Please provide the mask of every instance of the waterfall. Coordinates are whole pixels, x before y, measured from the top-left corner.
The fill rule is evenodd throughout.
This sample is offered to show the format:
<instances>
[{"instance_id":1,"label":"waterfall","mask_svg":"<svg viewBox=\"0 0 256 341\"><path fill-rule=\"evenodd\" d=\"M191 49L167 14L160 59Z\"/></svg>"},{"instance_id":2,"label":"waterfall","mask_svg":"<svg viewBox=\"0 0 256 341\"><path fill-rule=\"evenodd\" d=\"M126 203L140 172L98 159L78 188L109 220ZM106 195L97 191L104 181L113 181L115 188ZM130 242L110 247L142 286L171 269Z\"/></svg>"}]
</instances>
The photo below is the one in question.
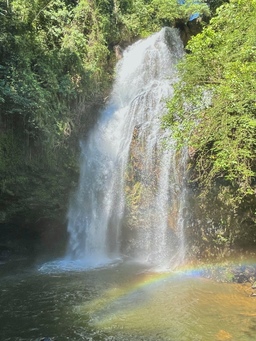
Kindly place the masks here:
<instances>
[{"instance_id":1,"label":"waterfall","mask_svg":"<svg viewBox=\"0 0 256 341\"><path fill-rule=\"evenodd\" d=\"M174 140L172 140L170 131L164 131L161 127L161 118L166 112L166 99L173 95L173 85L177 80L176 63L183 55L183 46L177 30L165 27L161 31L128 47L124 52L116 67L116 77L109 101L98 122L85 141L81 141L81 154L80 177L78 188L71 202L68 214L68 227L69 237L68 255L71 259L83 261L87 266L93 267L110 262L118 258L127 257L158 266L167 266L183 259L185 251L183 229L184 219L183 214L185 202L184 173L185 154L178 158L174 150ZM164 149L164 142L167 138L169 147Z\"/></svg>"}]
</instances>

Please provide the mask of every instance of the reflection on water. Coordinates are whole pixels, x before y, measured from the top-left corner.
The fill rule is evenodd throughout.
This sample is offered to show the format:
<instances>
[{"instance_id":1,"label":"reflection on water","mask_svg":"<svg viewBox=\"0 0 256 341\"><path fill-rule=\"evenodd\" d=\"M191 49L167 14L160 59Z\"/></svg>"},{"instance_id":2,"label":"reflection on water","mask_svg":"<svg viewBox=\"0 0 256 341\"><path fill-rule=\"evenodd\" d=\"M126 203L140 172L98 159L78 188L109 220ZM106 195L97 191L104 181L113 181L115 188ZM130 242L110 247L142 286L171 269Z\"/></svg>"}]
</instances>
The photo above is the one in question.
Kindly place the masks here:
<instances>
[{"instance_id":1,"label":"reflection on water","mask_svg":"<svg viewBox=\"0 0 256 341\"><path fill-rule=\"evenodd\" d=\"M7 341L38 340L44 336L48 336L57 340L110 340L114 341L149 340L191 341L221 341L225 340L240 341L256 340L256 298L250 296L251 290L249 285L227 284L217 283L210 280L192 276L192 272L152 273L138 265L130 264L120 264L106 268L85 271L53 272L46 273L33 269L26 269L18 272L13 269L8 273L2 274L0 282L0 341Z\"/></svg>"}]
</instances>

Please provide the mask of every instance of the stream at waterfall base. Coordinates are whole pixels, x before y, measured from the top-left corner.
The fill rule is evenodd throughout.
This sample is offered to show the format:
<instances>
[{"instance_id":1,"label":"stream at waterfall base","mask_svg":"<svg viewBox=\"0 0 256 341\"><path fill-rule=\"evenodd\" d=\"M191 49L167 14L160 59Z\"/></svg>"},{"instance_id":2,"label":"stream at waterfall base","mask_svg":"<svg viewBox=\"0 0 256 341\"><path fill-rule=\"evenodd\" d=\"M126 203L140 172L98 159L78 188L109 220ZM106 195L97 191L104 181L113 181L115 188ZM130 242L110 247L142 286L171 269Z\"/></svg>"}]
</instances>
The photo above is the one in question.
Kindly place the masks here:
<instances>
[{"instance_id":1,"label":"stream at waterfall base","mask_svg":"<svg viewBox=\"0 0 256 341\"><path fill-rule=\"evenodd\" d=\"M159 340L182 341L247 341L256 339L256 297L251 296L252 290L250 284L221 283L208 279L200 277L198 269L185 269L166 273L154 272L140 264L128 263L119 263L96 269L69 268L64 270L63 263L53 262L47 263L41 266L23 266L18 261L0 265L0 341L36 341L46 337L56 341L70 340L75 341L81 340L94 341L104 340L109 341Z\"/></svg>"}]
</instances>

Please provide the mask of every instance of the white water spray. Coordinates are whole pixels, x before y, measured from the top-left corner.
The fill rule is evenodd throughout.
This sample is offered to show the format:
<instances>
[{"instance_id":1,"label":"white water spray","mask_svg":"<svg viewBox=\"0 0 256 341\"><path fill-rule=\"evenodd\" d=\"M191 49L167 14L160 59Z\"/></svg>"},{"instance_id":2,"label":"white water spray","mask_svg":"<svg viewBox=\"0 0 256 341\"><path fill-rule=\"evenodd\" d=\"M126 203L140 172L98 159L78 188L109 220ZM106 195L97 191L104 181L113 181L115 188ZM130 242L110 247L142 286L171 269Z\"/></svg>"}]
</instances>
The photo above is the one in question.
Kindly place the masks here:
<instances>
[{"instance_id":1,"label":"white water spray","mask_svg":"<svg viewBox=\"0 0 256 341\"><path fill-rule=\"evenodd\" d=\"M161 118L166 112L165 100L173 95L173 85L177 80L176 63L183 55L183 46L176 29L165 28L148 38L137 42L125 50L123 57L117 64L116 78L110 100L100 119L86 141L81 142L81 171L79 185L68 214L68 231L70 236L68 254L71 259L79 260L92 267L104 264L124 255L153 265L170 267L173 263L183 260L185 251L183 229L184 220L183 213L185 200L184 196L183 171L181 165L185 160L178 160L173 148L163 149L163 141L167 136L171 145L175 143L169 136L170 132L162 131L161 126Z\"/></svg>"}]
</instances>

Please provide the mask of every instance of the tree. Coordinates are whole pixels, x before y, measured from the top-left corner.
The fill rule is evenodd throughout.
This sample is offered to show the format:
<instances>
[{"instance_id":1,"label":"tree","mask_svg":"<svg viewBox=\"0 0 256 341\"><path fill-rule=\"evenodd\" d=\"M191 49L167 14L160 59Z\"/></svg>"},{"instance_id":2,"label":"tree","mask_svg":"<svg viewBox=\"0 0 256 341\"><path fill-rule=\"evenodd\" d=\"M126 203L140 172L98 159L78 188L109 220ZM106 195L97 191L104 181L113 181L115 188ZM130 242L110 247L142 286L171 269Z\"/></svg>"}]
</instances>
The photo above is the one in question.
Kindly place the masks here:
<instances>
[{"instance_id":1,"label":"tree","mask_svg":"<svg viewBox=\"0 0 256 341\"><path fill-rule=\"evenodd\" d=\"M176 95L170 105L170 114L165 118L168 125L175 124L177 137L182 144L188 144L195 155L195 165L198 179L202 186L208 187L218 178L222 178L229 185L236 189L237 199L249 194L253 194L255 189L255 166L256 151L255 147L256 135L256 103L255 99L256 83L256 55L255 44L256 34L253 28L256 11L256 1L232 0L231 2L220 7L217 16L211 20L210 25L204 29L202 33L193 38L186 48L191 52L180 65L181 80L177 87Z\"/></svg>"},{"instance_id":2,"label":"tree","mask_svg":"<svg viewBox=\"0 0 256 341\"><path fill-rule=\"evenodd\" d=\"M77 144L80 134L85 134L96 118L96 109L104 105L104 99L108 94L116 60L113 48L116 44L127 44L141 37L146 36L167 24L174 25L181 12L188 12L190 6L180 6L176 0L167 0L168 7L166 14L163 0L33 0L29 1L17 0L0 0L0 132L0 190L1 196L0 205L12 208L17 204L11 215L25 207L29 210L27 198L30 197L44 206L42 202L54 201L52 193L57 192L46 186L37 178L46 173L45 182L52 183L53 174L61 174L62 182L59 193L66 188L68 181L64 178L70 171L77 175L75 163L78 150ZM206 5L201 1L196 6L196 10ZM187 21L187 15L181 17Z\"/></svg>"},{"instance_id":3,"label":"tree","mask_svg":"<svg viewBox=\"0 0 256 341\"><path fill-rule=\"evenodd\" d=\"M242 232L246 225L248 231L247 238L255 241L255 222L256 204L255 200L256 184L256 48L256 33L254 26L256 11L256 0L232 0L217 9L217 14L203 30L200 34L193 37L187 46L188 53L179 66L180 80L176 87L175 94L169 105L169 112L165 119L164 123L172 129L177 141L178 148L187 145L190 156L189 167L190 185L194 193L201 195L194 202L194 212L201 224L196 231L204 231L205 237L210 231L216 238L217 231L225 231L223 238L230 242L235 240Z\"/></svg>"}]
</instances>

